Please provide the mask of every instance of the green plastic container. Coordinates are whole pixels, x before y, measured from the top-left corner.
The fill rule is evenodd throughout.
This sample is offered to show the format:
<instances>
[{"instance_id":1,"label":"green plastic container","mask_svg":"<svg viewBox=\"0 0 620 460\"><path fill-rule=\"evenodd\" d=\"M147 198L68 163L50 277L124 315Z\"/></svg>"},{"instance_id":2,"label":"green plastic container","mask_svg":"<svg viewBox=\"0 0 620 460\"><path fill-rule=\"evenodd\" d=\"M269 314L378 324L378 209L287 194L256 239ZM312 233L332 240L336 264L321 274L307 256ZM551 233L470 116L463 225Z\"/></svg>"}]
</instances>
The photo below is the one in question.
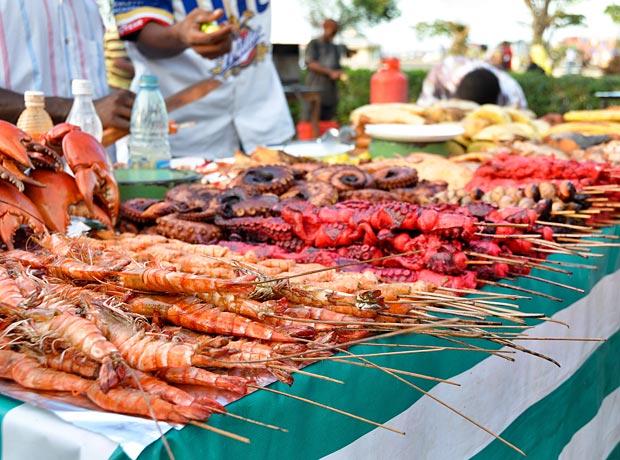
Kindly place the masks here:
<instances>
[{"instance_id":1,"label":"green plastic container","mask_svg":"<svg viewBox=\"0 0 620 460\"><path fill-rule=\"evenodd\" d=\"M424 152L448 156L451 151L447 142L433 143L407 143L373 139L369 147L369 151L372 158L388 158L398 156L406 156L414 152Z\"/></svg>"},{"instance_id":2,"label":"green plastic container","mask_svg":"<svg viewBox=\"0 0 620 460\"><path fill-rule=\"evenodd\" d=\"M144 198L163 199L168 190L180 184L196 182L200 179L201 175L193 171L189 171L168 169L118 169L113 172L119 185L121 200L123 201L134 198Z\"/></svg>"}]
</instances>

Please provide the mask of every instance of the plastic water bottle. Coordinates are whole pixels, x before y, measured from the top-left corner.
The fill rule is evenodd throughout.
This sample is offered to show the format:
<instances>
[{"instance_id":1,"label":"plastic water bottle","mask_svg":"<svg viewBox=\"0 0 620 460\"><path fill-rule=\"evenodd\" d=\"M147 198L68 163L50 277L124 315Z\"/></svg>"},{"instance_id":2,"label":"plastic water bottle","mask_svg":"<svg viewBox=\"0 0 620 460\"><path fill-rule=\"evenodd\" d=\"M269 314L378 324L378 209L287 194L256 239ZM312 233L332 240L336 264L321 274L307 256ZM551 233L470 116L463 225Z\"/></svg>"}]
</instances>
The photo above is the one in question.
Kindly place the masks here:
<instances>
[{"instance_id":1,"label":"plastic water bottle","mask_svg":"<svg viewBox=\"0 0 620 460\"><path fill-rule=\"evenodd\" d=\"M93 89L92 84L89 80L75 79L72 82L72 93L74 97L74 101L71 109L66 121L81 128L81 130L90 134L101 143L103 132L102 123L96 112L93 102Z\"/></svg>"},{"instance_id":2,"label":"plastic water bottle","mask_svg":"<svg viewBox=\"0 0 620 460\"><path fill-rule=\"evenodd\" d=\"M129 167L134 168L169 168L171 156L168 138L168 116L165 102L159 88L158 77L150 75L143 75L140 80L139 90L132 110L130 130L129 149Z\"/></svg>"}]
</instances>

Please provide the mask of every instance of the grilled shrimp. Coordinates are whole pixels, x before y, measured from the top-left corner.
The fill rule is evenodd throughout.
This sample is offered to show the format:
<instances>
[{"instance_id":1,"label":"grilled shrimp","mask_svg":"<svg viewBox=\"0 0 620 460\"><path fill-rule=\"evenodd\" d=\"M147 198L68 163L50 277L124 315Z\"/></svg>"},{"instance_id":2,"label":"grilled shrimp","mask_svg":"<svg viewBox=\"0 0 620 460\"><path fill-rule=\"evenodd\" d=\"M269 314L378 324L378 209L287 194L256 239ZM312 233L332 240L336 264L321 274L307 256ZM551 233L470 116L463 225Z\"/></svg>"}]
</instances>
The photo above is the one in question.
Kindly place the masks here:
<instances>
[{"instance_id":1,"label":"grilled shrimp","mask_svg":"<svg viewBox=\"0 0 620 460\"><path fill-rule=\"evenodd\" d=\"M0 293L2 293L2 297L0 301L12 307L18 308L24 303L25 299L21 292L18 284L14 278L9 273L6 269L0 267Z\"/></svg>"},{"instance_id":2,"label":"grilled shrimp","mask_svg":"<svg viewBox=\"0 0 620 460\"><path fill-rule=\"evenodd\" d=\"M191 406L194 402L194 398L190 395L180 389L176 388L157 378L137 370L130 370L123 381L124 385L137 389L142 389L148 394L160 397L168 402L182 406Z\"/></svg>"},{"instance_id":3,"label":"grilled shrimp","mask_svg":"<svg viewBox=\"0 0 620 460\"><path fill-rule=\"evenodd\" d=\"M116 276L119 283L124 287L136 290L167 293L190 294L218 291L241 292L251 291L252 286L246 283L253 281L254 277L248 276L231 280L222 280L194 274L174 271L158 268L139 267L131 270L118 272Z\"/></svg>"},{"instance_id":4,"label":"grilled shrimp","mask_svg":"<svg viewBox=\"0 0 620 460\"><path fill-rule=\"evenodd\" d=\"M152 413L157 420L162 420L179 423L186 423L191 420L204 420L210 415L210 411L205 406L194 404L187 406L180 406L172 404L158 397L147 395L138 390L125 388L115 388L105 393L96 385L91 385L86 394L91 401L98 406L103 409L114 412L132 415L137 415L150 418Z\"/></svg>"},{"instance_id":5,"label":"grilled shrimp","mask_svg":"<svg viewBox=\"0 0 620 460\"><path fill-rule=\"evenodd\" d=\"M84 394L92 384L92 382L81 377L75 375L46 368L37 362L37 360L26 355L6 350L0 350L0 367L2 377L12 379L24 387L37 390L50 391L66 391L78 394Z\"/></svg>"},{"instance_id":6,"label":"grilled shrimp","mask_svg":"<svg viewBox=\"0 0 620 460\"><path fill-rule=\"evenodd\" d=\"M25 310L11 309L7 307L0 307L3 313L30 320L29 324L38 336L53 336L61 339L69 346L83 353L88 357L101 364L99 380L104 391L116 385L122 376L122 362L119 351L112 343L108 341L94 323L73 313L69 307L63 311L38 308Z\"/></svg>"},{"instance_id":7,"label":"grilled shrimp","mask_svg":"<svg viewBox=\"0 0 620 460\"><path fill-rule=\"evenodd\" d=\"M158 371L157 374L162 379L175 384L186 384L213 387L242 395L247 394L247 379L241 377L222 375L218 374L202 369L193 367L169 368Z\"/></svg>"},{"instance_id":8,"label":"grilled shrimp","mask_svg":"<svg viewBox=\"0 0 620 460\"><path fill-rule=\"evenodd\" d=\"M199 303L190 299L169 304L158 299L141 297L129 301L127 307L134 313L149 316L157 316L175 325L181 326L195 331L218 334L240 336L283 342L292 342L296 340L291 336L277 331L271 327L234 313L224 312L203 303Z\"/></svg>"}]
</instances>

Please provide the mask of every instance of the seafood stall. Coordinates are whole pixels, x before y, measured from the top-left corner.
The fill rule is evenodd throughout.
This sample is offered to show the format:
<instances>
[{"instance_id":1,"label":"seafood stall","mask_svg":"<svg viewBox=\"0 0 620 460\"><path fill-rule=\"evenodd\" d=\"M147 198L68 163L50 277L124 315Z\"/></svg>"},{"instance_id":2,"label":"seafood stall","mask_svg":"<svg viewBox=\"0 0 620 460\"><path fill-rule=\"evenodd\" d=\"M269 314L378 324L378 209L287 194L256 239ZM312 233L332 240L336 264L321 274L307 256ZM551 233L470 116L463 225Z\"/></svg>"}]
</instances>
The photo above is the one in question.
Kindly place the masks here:
<instances>
[{"instance_id":1,"label":"seafood stall","mask_svg":"<svg viewBox=\"0 0 620 460\"><path fill-rule=\"evenodd\" d=\"M616 139L545 156L557 144L539 142L526 154L519 133L482 153L450 159L424 153L345 166L263 149L219 165L199 182L175 186L163 197L122 199L100 143L74 127L60 124L38 142L11 124L0 122L4 174L0 186L3 249L0 253L1 382L2 458L36 458L42 450L57 458L153 459L168 458L377 458L461 458L578 457L605 458L616 453L620 335L618 284L620 280L620 171ZM479 129L491 119L485 113L470 117ZM74 235L76 220L89 234Z\"/></svg>"}]
</instances>

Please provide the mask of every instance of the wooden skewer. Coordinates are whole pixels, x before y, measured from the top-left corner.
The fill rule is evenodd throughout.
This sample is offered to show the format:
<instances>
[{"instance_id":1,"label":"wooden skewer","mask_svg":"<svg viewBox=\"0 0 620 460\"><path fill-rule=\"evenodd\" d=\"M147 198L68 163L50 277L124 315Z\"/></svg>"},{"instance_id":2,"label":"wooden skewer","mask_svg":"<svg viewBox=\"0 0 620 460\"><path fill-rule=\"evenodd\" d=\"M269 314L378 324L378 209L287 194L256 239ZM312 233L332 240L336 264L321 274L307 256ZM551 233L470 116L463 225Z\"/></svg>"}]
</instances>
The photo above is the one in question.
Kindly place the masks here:
<instances>
[{"instance_id":1,"label":"wooden skewer","mask_svg":"<svg viewBox=\"0 0 620 460\"><path fill-rule=\"evenodd\" d=\"M478 282L485 284L492 285L500 287L507 289L512 289L518 291L523 292L552 300L558 302L563 302L563 300L545 293L528 289L499 282L492 281L479 279Z\"/></svg>"},{"instance_id":2,"label":"wooden skewer","mask_svg":"<svg viewBox=\"0 0 620 460\"><path fill-rule=\"evenodd\" d=\"M474 289L457 289L445 287L440 287L437 291L444 291L460 293L467 295L483 295L492 296L496 298L503 298L509 300L518 300L523 299L527 300L532 298L528 296L517 295L513 294L504 294Z\"/></svg>"},{"instance_id":3,"label":"wooden skewer","mask_svg":"<svg viewBox=\"0 0 620 460\"><path fill-rule=\"evenodd\" d=\"M426 375L387 367L383 367L397 374L405 375L426 380L434 381L451 385L456 386L461 386L460 384L452 381ZM334 362L335 362L361 367L372 368L374 367L360 362L356 362L345 359L335 359Z\"/></svg>"},{"instance_id":4,"label":"wooden skewer","mask_svg":"<svg viewBox=\"0 0 620 460\"><path fill-rule=\"evenodd\" d=\"M530 275L519 275L525 278L550 284L556 286L575 291L575 292L584 293L585 291L586 290L572 286L571 286L542 278L536 276Z\"/></svg>"},{"instance_id":5,"label":"wooden skewer","mask_svg":"<svg viewBox=\"0 0 620 460\"><path fill-rule=\"evenodd\" d=\"M604 342L608 339L598 338L584 338L562 337L539 337L519 336L515 336L509 340L530 341L567 341L590 342Z\"/></svg>"},{"instance_id":6,"label":"wooden skewer","mask_svg":"<svg viewBox=\"0 0 620 460\"><path fill-rule=\"evenodd\" d=\"M201 422L195 421L190 421L189 424L193 425L198 427L218 434L223 436L243 443L250 444L250 439L246 437L238 435L234 433L214 427Z\"/></svg>"},{"instance_id":7,"label":"wooden skewer","mask_svg":"<svg viewBox=\"0 0 620 460\"><path fill-rule=\"evenodd\" d=\"M540 225L550 226L551 227L555 226L555 227L572 229L579 230L583 230L585 231L592 230L592 227L583 226L561 223L544 221L540 220L536 220L535 222Z\"/></svg>"},{"instance_id":8,"label":"wooden skewer","mask_svg":"<svg viewBox=\"0 0 620 460\"><path fill-rule=\"evenodd\" d=\"M532 260L538 262L552 264L569 267L575 268L590 269L595 270L599 268L594 265L581 264L577 263L568 262L551 260L552 259L535 258L537 257L519 255L517 256L513 256L518 258L528 260Z\"/></svg>"},{"instance_id":9,"label":"wooden skewer","mask_svg":"<svg viewBox=\"0 0 620 460\"><path fill-rule=\"evenodd\" d=\"M226 416L247 422L255 425L260 426L274 430L288 433L289 430L285 428L263 422L249 418L233 413L226 411L222 411L216 408L210 406L210 409L218 414Z\"/></svg>"},{"instance_id":10,"label":"wooden skewer","mask_svg":"<svg viewBox=\"0 0 620 460\"><path fill-rule=\"evenodd\" d=\"M482 237L487 237L499 239L540 239L542 235L536 234L515 234L501 235L481 233L474 233L474 235Z\"/></svg>"},{"instance_id":11,"label":"wooden skewer","mask_svg":"<svg viewBox=\"0 0 620 460\"><path fill-rule=\"evenodd\" d=\"M492 265L495 263L491 261L483 261L477 260L479 261L473 260L468 260L466 263L466 265Z\"/></svg>"},{"instance_id":12,"label":"wooden skewer","mask_svg":"<svg viewBox=\"0 0 620 460\"><path fill-rule=\"evenodd\" d=\"M578 238L584 238L605 239L616 240L620 239L620 236L615 235L599 234L590 234L570 233L566 233L564 234L554 234L554 237Z\"/></svg>"},{"instance_id":13,"label":"wooden skewer","mask_svg":"<svg viewBox=\"0 0 620 460\"><path fill-rule=\"evenodd\" d=\"M289 372L297 373L302 375L339 384L344 384L344 381L325 376L300 369L293 367L284 366L278 365L268 364L267 367L270 367L283 370Z\"/></svg>"},{"instance_id":14,"label":"wooden skewer","mask_svg":"<svg viewBox=\"0 0 620 460\"><path fill-rule=\"evenodd\" d=\"M524 456L526 456L524 452L514 445L499 435L490 430L466 415L457 409L411 382L386 369L379 366L361 357L360 360L392 376L396 379L415 389L448 409L476 426L506 445L510 447ZM353 354L341 349L339 351L352 355Z\"/></svg>"},{"instance_id":15,"label":"wooden skewer","mask_svg":"<svg viewBox=\"0 0 620 460\"><path fill-rule=\"evenodd\" d=\"M431 349L425 349L409 350L389 352L369 353L355 354L354 357L359 357L370 358L388 356L411 355L425 353L429 353L443 351L448 351L453 350L450 348L436 347ZM302 362L311 361L311 362L318 361L332 361L338 359L347 359L350 357L344 357L335 355L333 356L309 357L292 358L289 360Z\"/></svg>"},{"instance_id":16,"label":"wooden skewer","mask_svg":"<svg viewBox=\"0 0 620 460\"><path fill-rule=\"evenodd\" d=\"M544 270L565 274L572 275L570 271L565 270L546 266L539 263L527 262L520 261L510 258L495 256L479 253L469 251L465 251L465 254L474 256L507 263L513 265L517 265L519 266L524 265L538 268Z\"/></svg>"},{"instance_id":17,"label":"wooden skewer","mask_svg":"<svg viewBox=\"0 0 620 460\"><path fill-rule=\"evenodd\" d=\"M478 221L475 225L486 227L502 227L523 228L528 228L530 224L525 224L513 223L505 222L495 223Z\"/></svg>"},{"instance_id":18,"label":"wooden skewer","mask_svg":"<svg viewBox=\"0 0 620 460\"><path fill-rule=\"evenodd\" d=\"M269 392L294 399L326 409L349 417L393 432L404 436L406 433L391 427L348 412L310 399L287 393L267 387L263 387L252 385L248 385L248 387Z\"/></svg>"}]
</instances>

